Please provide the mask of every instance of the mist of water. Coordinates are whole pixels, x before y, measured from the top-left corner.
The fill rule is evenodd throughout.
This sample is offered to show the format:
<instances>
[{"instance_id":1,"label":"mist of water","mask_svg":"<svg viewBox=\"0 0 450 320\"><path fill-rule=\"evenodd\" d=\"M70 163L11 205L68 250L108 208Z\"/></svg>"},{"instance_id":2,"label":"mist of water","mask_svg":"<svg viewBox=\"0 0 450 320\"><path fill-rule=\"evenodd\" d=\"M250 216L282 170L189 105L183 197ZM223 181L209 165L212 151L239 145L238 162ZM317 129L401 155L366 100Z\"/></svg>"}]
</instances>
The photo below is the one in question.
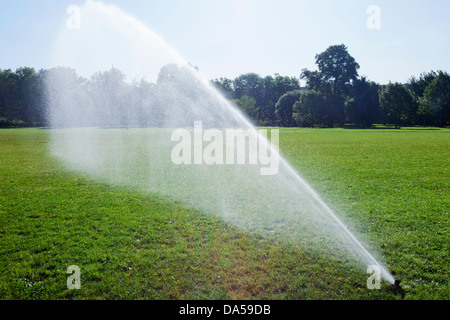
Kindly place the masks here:
<instances>
[{"instance_id":1,"label":"mist of water","mask_svg":"<svg viewBox=\"0 0 450 320\"><path fill-rule=\"evenodd\" d=\"M209 143L203 134L211 128L224 135L229 128L245 130L250 138L255 138L260 149L267 150L267 155L279 156L277 148L255 129L245 116L210 85L207 80L160 37L135 19L115 7L88 0L80 9L80 29L63 27L55 44L53 64L70 67L50 70L47 78L48 116L51 126L51 152L70 168L107 183L133 187L143 192L155 194L221 217L225 222L258 235L292 242L308 250L367 268L368 264L379 266L384 279L393 284L394 279L384 266L375 258L291 165L280 155L277 174L261 175L262 161L256 164L175 164L170 156L177 142L172 139L174 131L181 128L195 136L194 123L201 121L204 146ZM124 87L117 87L121 75L115 68L124 71L128 85ZM87 83L75 75L75 71L93 80ZM256 151L248 146L246 150L250 153ZM222 145L225 154L229 146Z\"/></svg>"}]
</instances>

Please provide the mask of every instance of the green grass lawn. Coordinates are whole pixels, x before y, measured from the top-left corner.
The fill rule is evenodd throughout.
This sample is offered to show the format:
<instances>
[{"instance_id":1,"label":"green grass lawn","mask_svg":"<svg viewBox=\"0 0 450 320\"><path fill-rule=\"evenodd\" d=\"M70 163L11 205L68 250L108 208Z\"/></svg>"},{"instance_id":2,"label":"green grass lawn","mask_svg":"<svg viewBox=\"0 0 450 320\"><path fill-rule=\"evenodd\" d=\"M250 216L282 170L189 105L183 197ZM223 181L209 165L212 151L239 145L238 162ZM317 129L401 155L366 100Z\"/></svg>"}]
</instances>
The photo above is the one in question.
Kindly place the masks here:
<instances>
[{"instance_id":1,"label":"green grass lawn","mask_svg":"<svg viewBox=\"0 0 450 320\"><path fill-rule=\"evenodd\" d=\"M280 128L280 148L282 153L332 208L357 232L364 235L377 246L391 272L402 281L403 291L395 291L384 281L380 290L369 290L365 284L369 274L350 265L344 265L304 250L299 246L246 233L224 223L217 217L194 210L182 204L127 188L108 185L66 170L48 154L49 131L40 129L0 129L0 299L410 299L449 299L448 279L449 259L448 219L450 195L449 189L450 129L427 130L418 128L406 128L399 130L318 129ZM69 276L66 271L70 265L80 266L81 290L69 290L65 282Z\"/></svg>"}]
</instances>

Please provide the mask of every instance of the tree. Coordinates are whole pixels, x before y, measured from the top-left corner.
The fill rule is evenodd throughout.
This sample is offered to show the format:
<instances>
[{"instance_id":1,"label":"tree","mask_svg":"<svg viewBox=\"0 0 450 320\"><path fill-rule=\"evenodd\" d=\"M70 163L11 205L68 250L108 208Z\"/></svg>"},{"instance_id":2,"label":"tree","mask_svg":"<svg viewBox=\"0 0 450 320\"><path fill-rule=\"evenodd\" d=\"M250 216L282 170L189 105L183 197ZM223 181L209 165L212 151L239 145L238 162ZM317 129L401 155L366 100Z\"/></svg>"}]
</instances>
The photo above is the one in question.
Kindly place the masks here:
<instances>
[{"instance_id":1,"label":"tree","mask_svg":"<svg viewBox=\"0 0 450 320\"><path fill-rule=\"evenodd\" d=\"M429 72L425 72L421 73L419 79L415 78L414 76L409 79L407 83L407 87L414 93L417 98L423 97L425 91L429 84L436 78L437 74L434 70Z\"/></svg>"},{"instance_id":2,"label":"tree","mask_svg":"<svg viewBox=\"0 0 450 320\"><path fill-rule=\"evenodd\" d=\"M90 82L86 79L78 76L74 69L63 67L55 67L41 72L40 76L43 83L43 96L45 97L47 114L46 120L48 126L69 127L76 127L84 125L90 125L95 126L100 125L98 117L95 117L93 110L95 106L92 100L92 90L96 90L90 86Z\"/></svg>"},{"instance_id":3,"label":"tree","mask_svg":"<svg viewBox=\"0 0 450 320\"><path fill-rule=\"evenodd\" d=\"M263 121L269 118L268 112L266 109L262 108L264 100L264 86L263 79L258 74L254 73L248 73L239 76L233 80L234 95L234 99L238 99L245 95L254 99L255 99L257 108L260 108L260 117Z\"/></svg>"},{"instance_id":4,"label":"tree","mask_svg":"<svg viewBox=\"0 0 450 320\"><path fill-rule=\"evenodd\" d=\"M220 77L222 78L211 80L212 85L227 98L227 99L232 100L234 96L233 82L231 79Z\"/></svg>"},{"instance_id":5,"label":"tree","mask_svg":"<svg viewBox=\"0 0 450 320\"><path fill-rule=\"evenodd\" d=\"M417 115L419 123L425 126L438 123L437 117L436 110L432 104L426 99L423 97L419 97L417 101L418 101L418 108Z\"/></svg>"},{"instance_id":6,"label":"tree","mask_svg":"<svg viewBox=\"0 0 450 320\"><path fill-rule=\"evenodd\" d=\"M17 81L17 75L9 69L4 70L0 70L0 118L5 119L1 122L7 123L14 119L15 115L15 110L14 112L16 102L15 101Z\"/></svg>"},{"instance_id":7,"label":"tree","mask_svg":"<svg viewBox=\"0 0 450 320\"><path fill-rule=\"evenodd\" d=\"M296 122L293 116L293 107L295 103L300 99L301 90L294 90L286 93L281 96L277 102L275 106L275 112L276 116L279 121L281 126L291 127L295 126Z\"/></svg>"},{"instance_id":8,"label":"tree","mask_svg":"<svg viewBox=\"0 0 450 320\"><path fill-rule=\"evenodd\" d=\"M139 81L133 81L128 91L128 94L126 100L130 107L128 108L129 112L129 125L135 127L148 127L157 126L161 121L161 112L156 103L156 85L145 80L144 78Z\"/></svg>"},{"instance_id":9,"label":"tree","mask_svg":"<svg viewBox=\"0 0 450 320\"><path fill-rule=\"evenodd\" d=\"M348 52L344 44L331 46L321 53L316 55L316 63L318 67L319 71L311 71L303 69L300 77L306 81L308 89L312 90L323 95L327 102L326 119L327 125L331 127L336 123L343 124L345 120L344 105L351 88L352 84L358 77L358 70L360 66Z\"/></svg>"},{"instance_id":10,"label":"tree","mask_svg":"<svg viewBox=\"0 0 450 320\"><path fill-rule=\"evenodd\" d=\"M112 127L128 125L127 112L127 106L126 97L128 88L125 82L125 76L119 69L111 68L110 70L97 72L91 77L90 84L92 91L92 100L94 101L97 112L101 112L102 114L99 118L103 123L104 126L114 126Z\"/></svg>"},{"instance_id":11,"label":"tree","mask_svg":"<svg viewBox=\"0 0 450 320\"><path fill-rule=\"evenodd\" d=\"M257 122L258 120L258 116L259 108L256 107L256 100L253 98L246 95L242 95L239 99L234 99L233 101L243 113L247 115L253 122Z\"/></svg>"},{"instance_id":12,"label":"tree","mask_svg":"<svg viewBox=\"0 0 450 320\"><path fill-rule=\"evenodd\" d=\"M327 100L323 94L317 91L313 90L306 90L301 93L298 101L294 103L293 108L293 117L299 126L306 127L313 127L318 124L325 124L329 121L327 120L328 114L326 111L327 107Z\"/></svg>"},{"instance_id":13,"label":"tree","mask_svg":"<svg viewBox=\"0 0 450 320\"><path fill-rule=\"evenodd\" d=\"M41 83L40 74L37 73L34 68L26 67L21 67L12 72L10 69L6 70L0 70L0 116L2 125L44 125L43 108L43 99L41 93Z\"/></svg>"},{"instance_id":14,"label":"tree","mask_svg":"<svg viewBox=\"0 0 450 320\"><path fill-rule=\"evenodd\" d=\"M435 124L437 123L437 116L434 108L430 102L424 98L425 89L431 84L438 74L434 71L421 73L418 79L414 76L409 79L406 85L407 87L412 93L418 105L418 108L416 116L416 122L422 124L422 125Z\"/></svg>"},{"instance_id":15,"label":"tree","mask_svg":"<svg viewBox=\"0 0 450 320\"><path fill-rule=\"evenodd\" d=\"M178 127L191 125L200 118L205 126L218 126L222 124L226 117L218 109L224 110L225 103L218 99L216 92L209 87L204 85L196 70L189 67L181 66L174 64L169 64L162 67L159 74L156 86L156 93L155 114L160 116L160 125L167 127ZM207 108L215 108L217 111L213 117L211 113L205 112Z\"/></svg>"},{"instance_id":16,"label":"tree","mask_svg":"<svg viewBox=\"0 0 450 320\"><path fill-rule=\"evenodd\" d=\"M247 104L249 98L255 99L255 110L251 111L247 109L247 113L253 114L252 119L257 119L253 116L257 113L258 123L274 125L277 119L275 113L275 105L280 97L287 92L300 89L299 80L293 77L283 76L276 74L273 76L269 75L263 78L255 73L247 73L239 76L232 80L226 78L222 78L211 80L211 83L228 99L237 101L244 96L248 96L240 102Z\"/></svg>"},{"instance_id":17,"label":"tree","mask_svg":"<svg viewBox=\"0 0 450 320\"><path fill-rule=\"evenodd\" d=\"M347 86L358 77L358 70L360 67L353 57L348 53L347 48L344 44L331 46L324 51L316 56L316 64L318 65L321 80L331 84L332 95L346 94L347 90Z\"/></svg>"},{"instance_id":18,"label":"tree","mask_svg":"<svg viewBox=\"0 0 450 320\"><path fill-rule=\"evenodd\" d=\"M433 80L426 88L424 92L424 104L428 107L428 111L430 108L434 109L437 119L437 124L441 126L445 126L450 124L450 76L447 72L439 71L436 76Z\"/></svg>"},{"instance_id":19,"label":"tree","mask_svg":"<svg viewBox=\"0 0 450 320\"><path fill-rule=\"evenodd\" d=\"M263 110L265 110L266 118L265 120L272 125L277 121L276 108L276 104L280 97L284 94L291 91L300 89L299 80L293 77L283 76L276 74L273 76L267 76L263 79L264 87L264 95Z\"/></svg>"},{"instance_id":20,"label":"tree","mask_svg":"<svg viewBox=\"0 0 450 320\"><path fill-rule=\"evenodd\" d=\"M374 82L367 80L365 76L360 79L356 79L353 83L351 97L345 102L347 119L349 122L369 127L378 120L380 111L379 106L379 85Z\"/></svg>"},{"instance_id":21,"label":"tree","mask_svg":"<svg viewBox=\"0 0 450 320\"><path fill-rule=\"evenodd\" d=\"M329 84L323 81L321 73L318 71L311 71L305 68L304 70L303 68L300 77L303 80L305 80L307 88L319 92L330 92L331 94L331 90Z\"/></svg>"},{"instance_id":22,"label":"tree","mask_svg":"<svg viewBox=\"0 0 450 320\"><path fill-rule=\"evenodd\" d=\"M383 118L386 123L394 124L396 128L401 124L411 124L414 117L417 111L417 104L412 94L406 86L399 83L390 83L381 90L379 98L380 106L382 112Z\"/></svg>"},{"instance_id":23,"label":"tree","mask_svg":"<svg viewBox=\"0 0 450 320\"><path fill-rule=\"evenodd\" d=\"M39 77L34 68L26 67L16 69L18 81L16 89L16 101L19 114L18 117L26 123L30 125L39 125L43 119L42 105L42 101L40 98L40 86Z\"/></svg>"}]
</instances>

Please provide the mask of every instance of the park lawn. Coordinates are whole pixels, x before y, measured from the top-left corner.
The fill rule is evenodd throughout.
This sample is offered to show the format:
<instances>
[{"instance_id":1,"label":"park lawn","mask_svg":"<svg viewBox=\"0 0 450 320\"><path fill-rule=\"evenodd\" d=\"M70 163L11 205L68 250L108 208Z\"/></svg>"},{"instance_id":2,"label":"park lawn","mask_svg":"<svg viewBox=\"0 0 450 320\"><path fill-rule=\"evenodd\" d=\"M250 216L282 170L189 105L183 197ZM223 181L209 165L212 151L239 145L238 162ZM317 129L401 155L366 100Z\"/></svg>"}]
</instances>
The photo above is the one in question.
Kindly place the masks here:
<instances>
[{"instance_id":1,"label":"park lawn","mask_svg":"<svg viewBox=\"0 0 450 320\"><path fill-rule=\"evenodd\" d=\"M281 129L280 138L281 149L286 157L302 174L340 217L349 224L356 233L367 236L378 246L395 278L399 278L413 298L424 299L449 299L450 295L448 283L449 254L450 170L450 130L437 128L406 128L395 130L385 128L361 130L355 129Z\"/></svg>"},{"instance_id":2,"label":"park lawn","mask_svg":"<svg viewBox=\"0 0 450 320\"><path fill-rule=\"evenodd\" d=\"M403 282L404 290L399 293L383 282L380 290L369 290L366 285L367 274L362 270L323 258L294 245L258 237L243 232L223 223L220 218L197 211L175 202L131 189L98 182L65 169L48 154L49 131L41 129L0 129L0 299L401 299L448 299L448 244L449 178L448 165L450 142L447 129L425 130L370 130L282 128L280 132L280 151L353 230L379 246L389 268ZM69 290L65 282L69 276L66 271L70 265L79 265L81 274L81 290Z\"/></svg>"}]
</instances>

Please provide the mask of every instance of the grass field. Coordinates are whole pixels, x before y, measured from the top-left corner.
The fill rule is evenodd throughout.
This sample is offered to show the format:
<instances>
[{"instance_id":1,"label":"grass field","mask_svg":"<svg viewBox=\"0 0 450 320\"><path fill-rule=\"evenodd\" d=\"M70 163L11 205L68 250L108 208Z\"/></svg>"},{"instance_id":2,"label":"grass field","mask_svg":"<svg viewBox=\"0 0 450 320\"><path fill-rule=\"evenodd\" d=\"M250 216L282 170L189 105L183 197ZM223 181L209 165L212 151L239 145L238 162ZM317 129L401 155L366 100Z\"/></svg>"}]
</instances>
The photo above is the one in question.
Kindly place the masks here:
<instances>
[{"instance_id":1,"label":"grass field","mask_svg":"<svg viewBox=\"0 0 450 320\"><path fill-rule=\"evenodd\" d=\"M379 248L391 272L402 281L403 291L395 291L384 281L380 290L367 288L365 271L346 266L310 253L295 245L261 238L235 229L215 217L153 195L148 195L122 187L110 186L66 170L48 154L49 131L40 129L0 129L0 299L448 299L449 242L448 233L450 205L449 176L450 142L449 129L428 128L378 129L318 129L280 128L280 151L333 209L358 232L367 235ZM70 265L80 266L81 290L68 290L66 283L69 275L65 272Z\"/></svg>"}]
</instances>

